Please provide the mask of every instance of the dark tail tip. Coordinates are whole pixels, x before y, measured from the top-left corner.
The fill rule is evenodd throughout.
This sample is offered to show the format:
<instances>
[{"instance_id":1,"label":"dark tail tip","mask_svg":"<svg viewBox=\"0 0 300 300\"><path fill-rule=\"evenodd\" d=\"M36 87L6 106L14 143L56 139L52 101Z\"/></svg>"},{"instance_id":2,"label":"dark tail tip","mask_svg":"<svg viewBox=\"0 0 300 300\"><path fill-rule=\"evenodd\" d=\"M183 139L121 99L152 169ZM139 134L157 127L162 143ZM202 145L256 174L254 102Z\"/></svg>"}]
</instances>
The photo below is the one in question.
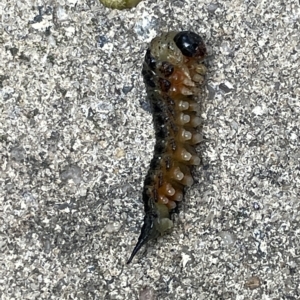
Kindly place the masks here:
<instances>
[{"instance_id":1,"label":"dark tail tip","mask_svg":"<svg viewBox=\"0 0 300 300\"><path fill-rule=\"evenodd\" d=\"M156 236L156 230L154 227L154 221L155 217L151 214L146 214L144 218L144 223L142 227L140 235L138 239L138 241L134 249L133 250L131 255L127 262L128 265L132 260L136 254L142 247L145 243L146 244L149 239Z\"/></svg>"},{"instance_id":2,"label":"dark tail tip","mask_svg":"<svg viewBox=\"0 0 300 300\"><path fill-rule=\"evenodd\" d=\"M127 262L128 265L132 260L136 254L142 247L147 241L146 239L141 240L139 239L134 249L133 250L131 255Z\"/></svg>"}]
</instances>

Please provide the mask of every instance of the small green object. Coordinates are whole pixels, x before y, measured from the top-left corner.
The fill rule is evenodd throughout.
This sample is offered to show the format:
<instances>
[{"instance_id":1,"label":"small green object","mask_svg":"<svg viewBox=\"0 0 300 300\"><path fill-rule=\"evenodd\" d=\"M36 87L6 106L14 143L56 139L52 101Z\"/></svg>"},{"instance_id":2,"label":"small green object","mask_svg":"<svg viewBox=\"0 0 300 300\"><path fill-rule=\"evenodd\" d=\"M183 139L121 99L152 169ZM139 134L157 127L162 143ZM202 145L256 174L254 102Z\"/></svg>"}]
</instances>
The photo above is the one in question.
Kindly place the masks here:
<instances>
[{"instance_id":1,"label":"small green object","mask_svg":"<svg viewBox=\"0 0 300 300\"><path fill-rule=\"evenodd\" d=\"M109 8L116 9L120 9L120 10L134 7L142 0L100 0L101 3L105 6Z\"/></svg>"}]
</instances>

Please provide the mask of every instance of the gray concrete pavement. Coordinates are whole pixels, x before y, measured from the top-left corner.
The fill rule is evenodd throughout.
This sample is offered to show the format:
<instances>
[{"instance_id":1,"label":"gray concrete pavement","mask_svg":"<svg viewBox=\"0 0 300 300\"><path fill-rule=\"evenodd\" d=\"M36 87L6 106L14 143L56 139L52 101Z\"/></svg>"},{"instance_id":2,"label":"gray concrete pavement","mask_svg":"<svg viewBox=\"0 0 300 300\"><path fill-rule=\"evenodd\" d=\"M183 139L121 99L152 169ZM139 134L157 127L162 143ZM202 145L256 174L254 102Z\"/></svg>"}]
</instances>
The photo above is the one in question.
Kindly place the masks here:
<instances>
[{"instance_id":1,"label":"gray concrete pavement","mask_svg":"<svg viewBox=\"0 0 300 300\"><path fill-rule=\"evenodd\" d=\"M171 299L240 299L300 299L299 265L300 261L300 203L300 133L300 84L299 79L300 53L299 24L300 18L299 1L205 1L187 0L165 1L142 1L137 8L126 11L112 11L93 1L74 0L44 1L5 1L0 2L0 155L1 161L0 184L0 219L1 245L0 290L1 300L26 299ZM199 97L203 110L203 143L198 147L203 163L195 172L196 184L188 190L184 206L176 219L174 231L141 251L130 265L125 264L137 240L143 215L141 196L142 185L154 147L152 124L141 75L141 65L148 42L160 32L171 30L193 30L203 36L210 50L206 94Z\"/></svg>"}]
</instances>

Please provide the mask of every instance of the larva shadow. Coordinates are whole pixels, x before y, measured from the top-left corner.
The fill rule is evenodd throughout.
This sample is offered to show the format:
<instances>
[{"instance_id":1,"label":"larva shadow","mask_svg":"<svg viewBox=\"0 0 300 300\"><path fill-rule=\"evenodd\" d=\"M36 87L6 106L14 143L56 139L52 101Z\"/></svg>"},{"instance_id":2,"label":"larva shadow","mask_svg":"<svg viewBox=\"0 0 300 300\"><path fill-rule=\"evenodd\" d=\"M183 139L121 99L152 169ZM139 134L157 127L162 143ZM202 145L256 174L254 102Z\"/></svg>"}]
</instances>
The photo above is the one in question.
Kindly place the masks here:
<instances>
[{"instance_id":1,"label":"larva shadow","mask_svg":"<svg viewBox=\"0 0 300 300\"><path fill-rule=\"evenodd\" d=\"M158 237L170 231L173 226L173 220L172 215L177 212L184 197L185 190L194 183L192 172L193 166L200 165L200 159L195 147L203 140L199 132L199 128L201 124L200 113L200 106L197 99L201 92L206 71L203 61L207 54L205 44L200 36L190 31L164 33L153 39L146 53L142 72L153 117L156 141L153 157L151 161L149 170L146 176L142 195L145 213L144 221L138 241L127 263L130 263L140 248L150 240Z\"/></svg>"}]
</instances>

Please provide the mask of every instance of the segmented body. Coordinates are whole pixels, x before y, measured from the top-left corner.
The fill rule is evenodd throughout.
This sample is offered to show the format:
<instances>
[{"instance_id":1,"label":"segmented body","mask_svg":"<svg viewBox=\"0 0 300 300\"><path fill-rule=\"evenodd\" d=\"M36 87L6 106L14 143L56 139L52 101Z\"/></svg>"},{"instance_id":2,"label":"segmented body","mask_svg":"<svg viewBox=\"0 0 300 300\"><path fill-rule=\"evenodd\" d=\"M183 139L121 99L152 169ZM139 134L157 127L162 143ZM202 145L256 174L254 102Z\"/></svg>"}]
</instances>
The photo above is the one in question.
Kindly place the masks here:
<instances>
[{"instance_id":1,"label":"segmented body","mask_svg":"<svg viewBox=\"0 0 300 300\"><path fill-rule=\"evenodd\" d=\"M206 54L206 48L201 37L191 31L164 33L152 40L150 47L146 53L142 71L152 111L156 138L154 156L150 164L150 168L144 182L143 198L145 213L144 221L138 241L128 261L129 264L137 252L149 239L155 238L169 231L174 226L170 216L176 209L179 202L183 200L185 187L193 185L193 178L191 174L191 168L195 165L199 165L200 160L195 150L195 145L200 142L201 136L196 130L200 122L198 105L195 98L200 93L199 89L203 83L206 69L202 62Z\"/></svg>"}]
</instances>

